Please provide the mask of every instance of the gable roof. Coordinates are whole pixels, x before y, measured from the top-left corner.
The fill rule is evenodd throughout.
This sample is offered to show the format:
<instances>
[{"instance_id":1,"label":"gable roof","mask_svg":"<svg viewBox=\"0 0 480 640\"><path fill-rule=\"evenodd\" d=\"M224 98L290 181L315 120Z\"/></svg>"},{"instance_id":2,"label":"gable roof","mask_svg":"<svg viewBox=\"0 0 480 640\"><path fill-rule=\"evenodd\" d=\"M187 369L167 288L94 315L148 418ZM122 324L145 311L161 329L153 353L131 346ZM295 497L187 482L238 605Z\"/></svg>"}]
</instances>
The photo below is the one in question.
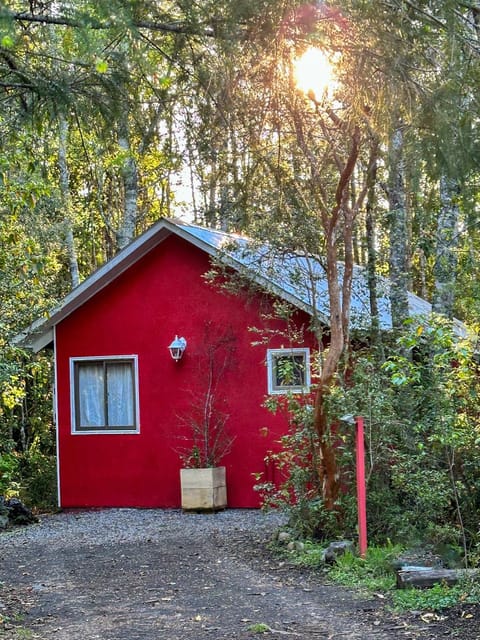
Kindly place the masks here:
<instances>
[{"instance_id":1,"label":"gable roof","mask_svg":"<svg viewBox=\"0 0 480 640\"><path fill-rule=\"evenodd\" d=\"M318 258L287 253L280 255L271 251L268 245L257 246L250 238L207 228L181 221L161 219L75 288L44 318L38 319L13 338L12 342L37 352L52 343L54 327L118 277L125 271L173 233L238 271L243 272L258 285L312 315L314 306L320 321L329 325L328 293L324 267ZM351 313L351 326L355 329L366 328L370 325L369 296L366 270L355 265L352 286ZM389 281L382 277L377 284L378 290L379 325L383 329L391 329L392 325L389 297ZM432 311L430 303L411 293L407 293L410 316L427 315ZM464 327L457 320L458 328L462 327L460 333L464 334Z\"/></svg>"}]
</instances>

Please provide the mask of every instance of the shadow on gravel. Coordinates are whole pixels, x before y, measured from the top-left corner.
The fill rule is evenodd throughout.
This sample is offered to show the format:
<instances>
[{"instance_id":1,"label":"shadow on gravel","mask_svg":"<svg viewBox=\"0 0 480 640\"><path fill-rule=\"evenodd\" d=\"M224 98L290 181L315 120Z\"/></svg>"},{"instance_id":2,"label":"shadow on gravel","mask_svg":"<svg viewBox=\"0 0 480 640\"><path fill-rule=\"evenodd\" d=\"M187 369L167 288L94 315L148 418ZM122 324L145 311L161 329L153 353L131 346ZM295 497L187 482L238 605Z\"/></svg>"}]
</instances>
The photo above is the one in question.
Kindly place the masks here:
<instances>
[{"instance_id":1,"label":"shadow on gravel","mask_svg":"<svg viewBox=\"0 0 480 640\"><path fill-rule=\"evenodd\" d=\"M351 592L330 584L315 571L301 571L272 556L265 545L281 521L277 515L268 516L256 511L227 511L219 514L199 515L172 511L113 509L99 511L63 513L45 517L39 524L0 535L0 639L33 638L67 640L138 640L197 640L201 638L220 640L246 640L260 637L279 638L379 639L459 637L470 640L480 638L478 617L426 623L417 616L397 618L383 611L380 601L360 599Z\"/></svg>"}]
</instances>

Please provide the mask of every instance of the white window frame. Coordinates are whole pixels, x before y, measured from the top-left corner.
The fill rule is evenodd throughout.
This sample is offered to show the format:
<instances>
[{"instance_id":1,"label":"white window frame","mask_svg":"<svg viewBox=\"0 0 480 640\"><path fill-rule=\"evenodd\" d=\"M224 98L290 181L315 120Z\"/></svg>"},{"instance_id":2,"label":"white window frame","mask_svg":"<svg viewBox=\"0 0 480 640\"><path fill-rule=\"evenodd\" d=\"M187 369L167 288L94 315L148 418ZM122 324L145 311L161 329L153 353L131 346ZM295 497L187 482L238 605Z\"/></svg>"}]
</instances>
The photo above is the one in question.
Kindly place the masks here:
<instances>
[{"instance_id":1,"label":"white window frame","mask_svg":"<svg viewBox=\"0 0 480 640\"><path fill-rule=\"evenodd\" d=\"M90 356L72 357L69 359L70 365L70 394L71 416L71 435L102 435L127 434L134 435L140 433L139 391L138 356L134 354L128 355ZM108 361L131 361L133 366L134 386L134 407L135 429L130 428L120 429L111 429L104 427L77 430L76 426L77 422L76 417L76 401L75 392L76 388L75 379L75 364L79 362L94 362L97 361L103 362Z\"/></svg>"},{"instance_id":2,"label":"white window frame","mask_svg":"<svg viewBox=\"0 0 480 640\"><path fill-rule=\"evenodd\" d=\"M310 364L310 350L307 346L300 348L267 349L267 368L268 390L269 394L304 393L309 393L311 383ZM275 375L276 367L275 362L277 357L292 356L298 355L303 356L305 365L305 381L304 385L285 385L279 386L275 384Z\"/></svg>"}]
</instances>

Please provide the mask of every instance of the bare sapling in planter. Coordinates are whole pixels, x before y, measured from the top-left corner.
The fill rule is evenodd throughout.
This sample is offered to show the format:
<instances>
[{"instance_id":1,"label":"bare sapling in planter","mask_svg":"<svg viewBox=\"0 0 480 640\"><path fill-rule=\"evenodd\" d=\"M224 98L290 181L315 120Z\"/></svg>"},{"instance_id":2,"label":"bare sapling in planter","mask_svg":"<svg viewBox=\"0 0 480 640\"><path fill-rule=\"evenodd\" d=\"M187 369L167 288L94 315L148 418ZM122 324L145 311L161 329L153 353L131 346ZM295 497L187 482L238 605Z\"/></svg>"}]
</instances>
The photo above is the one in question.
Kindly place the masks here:
<instances>
[{"instance_id":1,"label":"bare sapling in planter","mask_svg":"<svg viewBox=\"0 0 480 640\"><path fill-rule=\"evenodd\" d=\"M220 397L219 390L220 381L225 382L225 376L231 367L235 346L235 336L230 331L218 336L209 322L205 328L203 344L197 354L197 359L200 379L204 380L204 390L192 396L191 408L187 414L178 416L181 424L185 427L185 434L182 438L183 444L177 449L184 467L180 470L181 486L181 502L183 510L194 511L217 511L227 508L226 467L219 465L226 455L231 451L235 437L228 432L228 424L229 415L226 411L226 400Z\"/></svg>"}]
</instances>

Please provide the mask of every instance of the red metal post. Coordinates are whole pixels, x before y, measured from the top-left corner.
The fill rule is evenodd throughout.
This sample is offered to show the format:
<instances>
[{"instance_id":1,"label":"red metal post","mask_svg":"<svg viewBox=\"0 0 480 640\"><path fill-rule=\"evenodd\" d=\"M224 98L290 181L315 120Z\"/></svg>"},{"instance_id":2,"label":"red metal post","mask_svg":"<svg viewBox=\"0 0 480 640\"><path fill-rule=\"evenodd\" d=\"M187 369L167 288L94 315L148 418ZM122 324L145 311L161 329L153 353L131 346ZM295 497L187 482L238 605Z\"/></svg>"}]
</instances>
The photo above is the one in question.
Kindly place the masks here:
<instances>
[{"instance_id":1,"label":"red metal post","mask_svg":"<svg viewBox=\"0 0 480 640\"><path fill-rule=\"evenodd\" d=\"M364 441L364 424L363 417L355 417L356 427L356 471L357 493L358 520L359 542L359 551L361 557L365 557L367 549L367 527L366 504L365 458Z\"/></svg>"}]
</instances>

